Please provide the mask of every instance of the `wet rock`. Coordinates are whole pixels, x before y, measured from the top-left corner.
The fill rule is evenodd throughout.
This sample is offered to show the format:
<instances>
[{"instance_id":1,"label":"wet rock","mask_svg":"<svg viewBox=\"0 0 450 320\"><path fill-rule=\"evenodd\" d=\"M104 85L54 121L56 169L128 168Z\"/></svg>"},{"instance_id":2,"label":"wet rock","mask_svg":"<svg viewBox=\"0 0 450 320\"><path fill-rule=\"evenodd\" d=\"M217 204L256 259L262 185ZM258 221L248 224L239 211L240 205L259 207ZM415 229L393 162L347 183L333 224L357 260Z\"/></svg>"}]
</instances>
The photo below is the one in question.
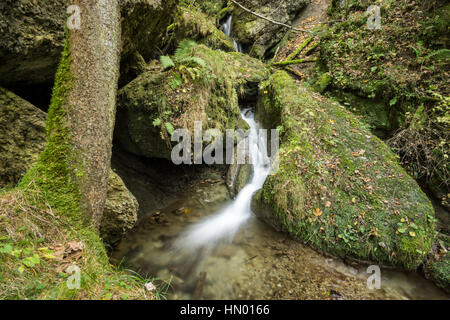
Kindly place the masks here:
<instances>
[{"instance_id":1,"label":"wet rock","mask_svg":"<svg viewBox=\"0 0 450 320\"><path fill-rule=\"evenodd\" d=\"M100 234L104 241L110 244L114 244L118 242L127 231L133 228L137 220L138 209L139 207L137 200L126 187L121 178L111 170L108 183L108 192L100 228Z\"/></svg>"},{"instance_id":2,"label":"wet rock","mask_svg":"<svg viewBox=\"0 0 450 320\"><path fill-rule=\"evenodd\" d=\"M45 122L46 114L42 111L16 95L10 91L0 87L0 187L12 187L16 185L30 167L36 160L45 147Z\"/></svg>"},{"instance_id":3,"label":"wet rock","mask_svg":"<svg viewBox=\"0 0 450 320\"><path fill-rule=\"evenodd\" d=\"M243 46L249 50L251 55L259 58L263 57L267 51L281 40L288 29L257 17L234 5L233 16L233 35ZM239 3L250 10L273 20L290 25L298 14L309 2L309 0L282 0L278 1L262 0L240 0Z\"/></svg>"},{"instance_id":4,"label":"wet rock","mask_svg":"<svg viewBox=\"0 0 450 320\"><path fill-rule=\"evenodd\" d=\"M248 155L245 160L246 164L239 164L238 161L237 151L237 147L235 147L233 157L234 155L233 163L229 167L225 180L228 189L231 196L235 197L249 181L251 178L253 168L251 164L249 164L249 160ZM247 143L246 141L241 143Z\"/></svg>"}]
</instances>

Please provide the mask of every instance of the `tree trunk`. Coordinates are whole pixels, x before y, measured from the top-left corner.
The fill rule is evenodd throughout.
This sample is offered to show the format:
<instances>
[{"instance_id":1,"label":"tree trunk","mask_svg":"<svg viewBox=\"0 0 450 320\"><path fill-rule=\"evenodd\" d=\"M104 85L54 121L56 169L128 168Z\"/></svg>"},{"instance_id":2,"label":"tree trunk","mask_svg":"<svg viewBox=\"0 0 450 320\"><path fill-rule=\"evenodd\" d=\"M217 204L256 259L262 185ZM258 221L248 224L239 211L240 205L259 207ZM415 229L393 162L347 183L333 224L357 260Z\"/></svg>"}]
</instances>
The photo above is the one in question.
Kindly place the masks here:
<instances>
[{"instance_id":1,"label":"tree trunk","mask_svg":"<svg viewBox=\"0 0 450 320\"><path fill-rule=\"evenodd\" d=\"M81 22L80 29L67 30L65 47L55 80L46 126L47 144L35 166L29 170L21 182L22 185L37 187L45 197L45 201L67 219L73 226L91 224L97 228L100 224L106 199L112 147L112 137L115 117L117 86L119 74L120 52L120 19L119 0L71 0L71 5L77 5L81 12Z\"/></svg>"},{"instance_id":2,"label":"tree trunk","mask_svg":"<svg viewBox=\"0 0 450 320\"><path fill-rule=\"evenodd\" d=\"M115 119L117 86L119 74L120 52L120 8L118 0L71 0L71 4L78 5L81 10L81 24L80 29L70 30L70 50L72 87L67 97L67 119L70 130L71 143L78 160L70 165L81 194L81 210L91 216L94 226L98 227L100 223L106 198L112 147L112 137ZM83 174L76 174L81 166Z\"/></svg>"}]
</instances>

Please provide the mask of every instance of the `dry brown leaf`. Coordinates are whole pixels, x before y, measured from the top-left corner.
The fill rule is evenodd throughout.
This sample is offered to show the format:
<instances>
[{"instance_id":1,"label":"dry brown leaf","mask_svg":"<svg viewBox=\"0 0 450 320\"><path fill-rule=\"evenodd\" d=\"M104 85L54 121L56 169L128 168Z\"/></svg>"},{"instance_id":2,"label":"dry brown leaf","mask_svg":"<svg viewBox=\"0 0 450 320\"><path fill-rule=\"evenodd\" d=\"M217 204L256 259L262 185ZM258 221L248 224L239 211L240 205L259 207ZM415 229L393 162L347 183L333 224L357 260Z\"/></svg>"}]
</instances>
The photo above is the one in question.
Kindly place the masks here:
<instances>
[{"instance_id":1,"label":"dry brown leaf","mask_svg":"<svg viewBox=\"0 0 450 320\"><path fill-rule=\"evenodd\" d=\"M320 217L322 214L322 210L320 208L316 208L313 210L313 214L317 217Z\"/></svg>"}]
</instances>

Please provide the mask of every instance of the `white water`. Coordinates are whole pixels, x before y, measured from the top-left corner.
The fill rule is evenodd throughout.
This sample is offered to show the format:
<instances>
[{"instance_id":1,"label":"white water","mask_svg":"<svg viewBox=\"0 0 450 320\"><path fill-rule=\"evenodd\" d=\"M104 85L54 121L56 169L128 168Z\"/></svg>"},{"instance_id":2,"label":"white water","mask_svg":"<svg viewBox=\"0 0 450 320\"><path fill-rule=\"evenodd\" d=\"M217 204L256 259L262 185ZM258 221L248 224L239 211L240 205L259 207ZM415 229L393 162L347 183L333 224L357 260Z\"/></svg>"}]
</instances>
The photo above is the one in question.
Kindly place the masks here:
<instances>
[{"instance_id":1,"label":"white water","mask_svg":"<svg viewBox=\"0 0 450 320\"><path fill-rule=\"evenodd\" d=\"M250 133L248 137L248 153L251 165L253 163L253 173L251 181L241 190L234 201L227 207L211 217L192 226L175 241L174 247L179 250L195 250L199 248L213 248L221 239L227 239L231 241L238 230L252 215L251 208L251 204L252 198L255 192L261 189L270 171L270 167L267 155L267 148L266 141L259 134L259 126L254 119L254 114L248 109L242 110L242 118L247 122L250 127ZM231 38L232 26L232 16L230 15L223 25L224 33ZM240 44L233 39L234 46L237 52L242 52L242 48Z\"/></svg>"},{"instance_id":2,"label":"white water","mask_svg":"<svg viewBox=\"0 0 450 320\"><path fill-rule=\"evenodd\" d=\"M270 166L267 160L267 148L265 139L259 135L259 126L254 119L254 114L247 109L242 112L243 119L249 124L250 128L248 148L250 161L253 166L253 174L251 180L240 192L231 204L211 217L192 226L175 241L175 248L180 249L187 249L210 248L214 246L222 239L228 239L231 241L238 230L252 215L251 206L252 198L255 192L262 188L265 181L270 171Z\"/></svg>"},{"instance_id":3,"label":"white water","mask_svg":"<svg viewBox=\"0 0 450 320\"><path fill-rule=\"evenodd\" d=\"M232 15L230 15L222 26L223 26L224 33L229 37L231 37L232 29ZM234 39L233 38L233 43L234 47L237 52L242 52L242 46Z\"/></svg>"}]
</instances>

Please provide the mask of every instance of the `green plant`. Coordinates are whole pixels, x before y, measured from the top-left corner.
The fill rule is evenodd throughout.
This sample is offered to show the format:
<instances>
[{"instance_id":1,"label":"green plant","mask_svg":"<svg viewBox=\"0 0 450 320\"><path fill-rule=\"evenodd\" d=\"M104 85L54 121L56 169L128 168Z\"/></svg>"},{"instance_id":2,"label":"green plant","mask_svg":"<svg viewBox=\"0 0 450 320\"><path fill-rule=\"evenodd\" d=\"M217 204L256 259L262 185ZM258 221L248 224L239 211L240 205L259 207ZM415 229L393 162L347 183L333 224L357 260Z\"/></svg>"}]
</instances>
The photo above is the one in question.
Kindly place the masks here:
<instances>
[{"instance_id":1,"label":"green plant","mask_svg":"<svg viewBox=\"0 0 450 320\"><path fill-rule=\"evenodd\" d=\"M161 64L164 70L166 70L171 68L175 66L175 65L172 59L168 56L161 56L160 59Z\"/></svg>"}]
</instances>

